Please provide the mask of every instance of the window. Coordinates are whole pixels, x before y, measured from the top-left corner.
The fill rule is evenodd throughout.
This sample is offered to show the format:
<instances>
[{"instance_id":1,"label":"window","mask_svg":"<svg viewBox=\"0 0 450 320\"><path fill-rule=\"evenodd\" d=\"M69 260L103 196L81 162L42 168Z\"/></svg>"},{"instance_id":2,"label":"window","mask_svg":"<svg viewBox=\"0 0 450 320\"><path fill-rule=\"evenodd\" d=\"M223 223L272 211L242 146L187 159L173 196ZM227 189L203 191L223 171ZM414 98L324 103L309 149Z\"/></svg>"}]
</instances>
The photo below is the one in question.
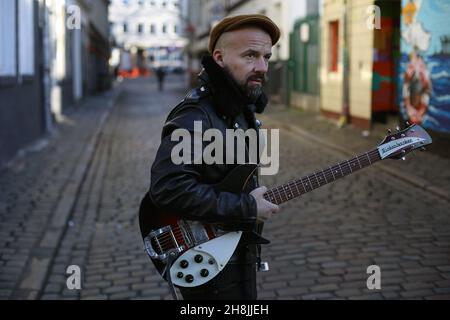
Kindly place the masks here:
<instances>
[{"instance_id":1,"label":"window","mask_svg":"<svg viewBox=\"0 0 450 320\"><path fill-rule=\"evenodd\" d=\"M15 39L16 35L16 19L15 0L1 0L0 3L0 68L0 76L16 76L16 43Z\"/></svg>"},{"instance_id":2,"label":"window","mask_svg":"<svg viewBox=\"0 0 450 320\"><path fill-rule=\"evenodd\" d=\"M178 26L179 25L174 25L174 33L177 34L178 34L179 29Z\"/></svg>"},{"instance_id":3,"label":"window","mask_svg":"<svg viewBox=\"0 0 450 320\"><path fill-rule=\"evenodd\" d=\"M339 26L338 21L333 21L329 23L329 40L330 38L329 45L329 71L332 72L337 72L338 70L339 42Z\"/></svg>"},{"instance_id":4,"label":"window","mask_svg":"<svg viewBox=\"0 0 450 320\"><path fill-rule=\"evenodd\" d=\"M155 26L153 23L150 27L150 32L151 34L155 34L156 31Z\"/></svg>"},{"instance_id":5,"label":"window","mask_svg":"<svg viewBox=\"0 0 450 320\"><path fill-rule=\"evenodd\" d=\"M138 27L138 33L141 34L143 33L143 24L139 24Z\"/></svg>"},{"instance_id":6,"label":"window","mask_svg":"<svg viewBox=\"0 0 450 320\"><path fill-rule=\"evenodd\" d=\"M20 74L25 75L34 75L34 57L34 0L19 0L18 4L19 22L19 70Z\"/></svg>"},{"instance_id":7,"label":"window","mask_svg":"<svg viewBox=\"0 0 450 320\"><path fill-rule=\"evenodd\" d=\"M124 23L123 26L123 32L126 33L128 32L128 27L127 23Z\"/></svg>"},{"instance_id":8,"label":"window","mask_svg":"<svg viewBox=\"0 0 450 320\"><path fill-rule=\"evenodd\" d=\"M167 33L167 26L165 23L162 27L162 33L165 34Z\"/></svg>"}]
</instances>

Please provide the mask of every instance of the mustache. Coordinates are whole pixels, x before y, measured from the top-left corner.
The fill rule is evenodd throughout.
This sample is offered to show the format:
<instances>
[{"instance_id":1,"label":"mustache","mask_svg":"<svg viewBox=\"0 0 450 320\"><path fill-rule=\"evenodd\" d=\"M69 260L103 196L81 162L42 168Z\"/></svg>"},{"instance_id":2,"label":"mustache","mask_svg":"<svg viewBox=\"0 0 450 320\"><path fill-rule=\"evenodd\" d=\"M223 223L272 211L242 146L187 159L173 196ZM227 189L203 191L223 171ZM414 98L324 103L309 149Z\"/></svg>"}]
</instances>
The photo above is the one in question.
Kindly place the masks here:
<instances>
[{"instance_id":1,"label":"mustache","mask_svg":"<svg viewBox=\"0 0 450 320\"><path fill-rule=\"evenodd\" d=\"M267 75L263 74L254 74L256 75L249 76L247 79L247 83L249 83L251 81L261 81L263 85L265 83L266 83L268 78Z\"/></svg>"}]
</instances>

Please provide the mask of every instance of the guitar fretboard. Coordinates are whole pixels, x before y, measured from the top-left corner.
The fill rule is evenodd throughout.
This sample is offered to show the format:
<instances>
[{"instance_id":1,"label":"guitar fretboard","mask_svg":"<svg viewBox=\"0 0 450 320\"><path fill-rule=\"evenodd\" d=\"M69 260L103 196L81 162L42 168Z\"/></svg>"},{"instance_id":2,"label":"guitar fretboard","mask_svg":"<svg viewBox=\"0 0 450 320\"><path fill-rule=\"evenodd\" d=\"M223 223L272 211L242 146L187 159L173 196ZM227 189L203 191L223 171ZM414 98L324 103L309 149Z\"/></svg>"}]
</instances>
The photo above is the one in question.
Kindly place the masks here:
<instances>
[{"instance_id":1,"label":"guitar fretboard","mask_svg":"<svg viewBox=\"0 0 450 320\"><path fill-rule=\"evenodd\" d=\"M349 175L378 161L381 160L378 150L376 149L355 157L346 161L341 162L324 170L308 175L296 180L291 181L283 185L268 190L264 195L265 199L270 202L277 204L277 205L286 202L311 191L345 176Z\"/></svg>"}]
</instances>

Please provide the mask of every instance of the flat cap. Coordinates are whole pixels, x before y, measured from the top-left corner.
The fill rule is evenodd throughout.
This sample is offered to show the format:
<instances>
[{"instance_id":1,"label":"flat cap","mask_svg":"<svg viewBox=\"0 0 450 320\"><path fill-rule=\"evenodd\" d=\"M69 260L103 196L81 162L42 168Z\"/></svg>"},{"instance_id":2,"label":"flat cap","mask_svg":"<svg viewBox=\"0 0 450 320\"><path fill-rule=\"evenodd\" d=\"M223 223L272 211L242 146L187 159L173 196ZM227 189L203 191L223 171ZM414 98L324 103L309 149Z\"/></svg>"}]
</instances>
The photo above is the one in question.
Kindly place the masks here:
<instances>
[{"instance_id":1,"label":"flat cap","mask_svg":"<svg viewBox=\"0 0 450 320\"><path fill-rule=\"evenodd\" d=\"M276 44L280 38L281 33L278 27L271 19L264 15L260 14L252 14L248 15L244 15L230 16L225 18L218 23L212 30L210 34L208 50L212 54L214 50L218 40L223 33L238 30L248 26L251 26L259 28L267 32L272 40L272 45Z\"/></svg>"}]
</instances>

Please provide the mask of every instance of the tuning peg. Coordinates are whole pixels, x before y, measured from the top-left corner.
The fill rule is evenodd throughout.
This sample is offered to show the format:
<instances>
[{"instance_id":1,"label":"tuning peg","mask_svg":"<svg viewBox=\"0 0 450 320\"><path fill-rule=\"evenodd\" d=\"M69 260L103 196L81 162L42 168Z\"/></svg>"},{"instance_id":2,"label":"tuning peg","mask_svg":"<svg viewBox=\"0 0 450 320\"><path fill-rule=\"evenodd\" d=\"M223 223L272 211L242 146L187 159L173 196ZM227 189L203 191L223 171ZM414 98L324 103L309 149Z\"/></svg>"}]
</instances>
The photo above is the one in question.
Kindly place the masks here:
<instances>
[{"instance_id":1,"label":"tuning peg","mask_svg":"<svg viewBox=\"0 0 450 320\"><path fill-rule=\"evenodd\" d=\"M397 125L396 129L399 133L400 130L400 127L398 126Z\"/></svg>"},{"instance_id":2,"label":"tuning peg","mask_svg":"<svg viewBox=\"0 0 450 320\"><path fill-rule=\"evenodd\" d=\"M421 147L420 150L421 151L426 151L426 148L425 147Z\"/></svg>"},{"instance_id":3,"label":"tuning peg","mask_svg":"<svg viewBox=\"0 0 450 320\"><path fill-rule=\"evenodd\" d=\"M406 157L404 157L400 158L404 161L406 160Z\"/></svg>"},{"instance_id":4,"label":"tuning peg","mask_svg":"<svg viewBox=\"0 0 450 320\"><path fill-rule=\"evenodd\" d=\"M411 125L409 121L406 121L406 126L410 127L409 126Z\"/></svg>"},{"instance_id":5,"label":"tuning peg","mask_svg":"<svg viewBox=\"0 0 450 320\"><path fill-rule=\"evenodd\" d=\"M392 132L392 130L391 129L387 129L388 134L391 134Z\"/></svg>"}]
</instances>

